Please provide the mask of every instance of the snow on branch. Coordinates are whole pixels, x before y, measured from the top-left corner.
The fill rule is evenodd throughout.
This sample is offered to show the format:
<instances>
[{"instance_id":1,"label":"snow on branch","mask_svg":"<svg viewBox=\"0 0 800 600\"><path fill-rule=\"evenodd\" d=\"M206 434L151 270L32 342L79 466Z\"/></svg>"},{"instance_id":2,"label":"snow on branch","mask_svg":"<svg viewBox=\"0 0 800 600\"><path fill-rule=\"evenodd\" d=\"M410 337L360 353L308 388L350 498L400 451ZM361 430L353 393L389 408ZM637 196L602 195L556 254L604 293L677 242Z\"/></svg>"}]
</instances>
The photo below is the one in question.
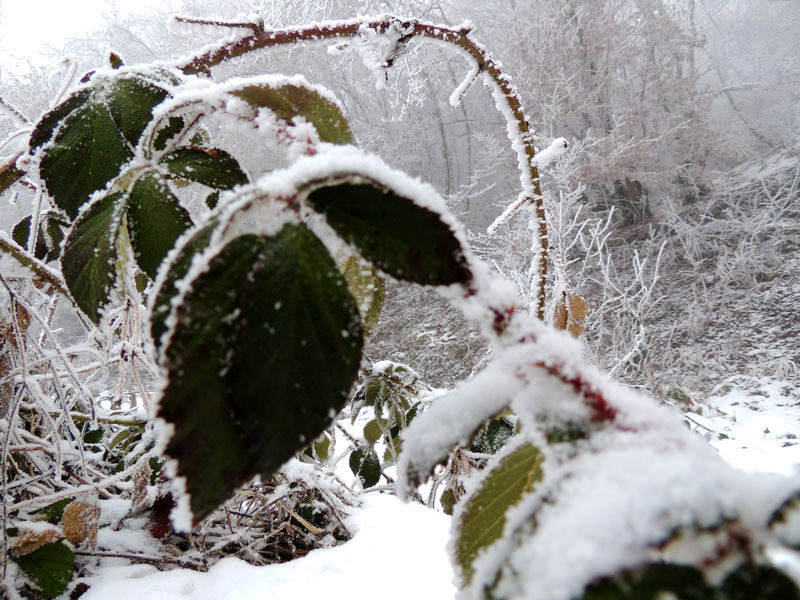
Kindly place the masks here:
<instances>
[{"instance_id":1,"label":"snow on branch","mask_svg":"<svg viewBox=\"0 0 800 600\"><path fill-rule=\"evenodd\" d=\"M346 20L321 22L305 26L266 30L255 29L252 34L220 44L186 60L179 68L186 74L208 73L213 66L259 49L297 43L351 39L363 39L367 32L395 37L394 44L379 66L384 71L390 67L412 38L420 37L437 41L460 50L472 65L467 77L451 96L451 102L460 100L471 84L480 74L484 74L484 83L491 88L498 110L506 120L508 137L517 156L521 189L520 197L515 204L517 208L531 204L535 207L532 228L534 232L533 252L538 285L534 312L542 320L544 315L548 244L547 228L531 127L524 111L520 97L509 75L502 70L502 66L491 58L485 48L471 39L472 26L467 24L453 28L412 19L403 19L389 15L377 17L362 17ZM195 19L176 17L179 22L199 22ZM221 22L205 21L201 24L224 24Z\"/></svg>"}]
</instances>

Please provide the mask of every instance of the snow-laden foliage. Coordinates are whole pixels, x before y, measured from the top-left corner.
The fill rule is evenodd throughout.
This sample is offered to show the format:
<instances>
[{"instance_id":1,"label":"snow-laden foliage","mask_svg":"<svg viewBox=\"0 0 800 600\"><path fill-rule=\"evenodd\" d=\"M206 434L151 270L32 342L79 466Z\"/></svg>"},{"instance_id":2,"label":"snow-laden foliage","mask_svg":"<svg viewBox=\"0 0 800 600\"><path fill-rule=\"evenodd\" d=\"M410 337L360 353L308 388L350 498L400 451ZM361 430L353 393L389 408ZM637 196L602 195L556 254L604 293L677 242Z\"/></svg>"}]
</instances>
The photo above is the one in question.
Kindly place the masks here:
<instances>
[{"instance_id":1,"label":"snow-laden foliage","mask_svg":"<svg viewBox=\"0 0 800 600\"><path fill-rule=\"evenodd\" d=\"M507 74L471 36L472 26L447 27L412 18L378 17L325 22L269 31L262 21L179 21L229 27L238 34L173 63L126 66L118 55L89 73L31 128L27 149L1 168L0 192L27 185L37 192L32 212L0 238L4 259L16 263L14 276L0 278L9 302L1 323L0 385L3 392L4 589L10 596L49 597L84 591L71 577L86 555L202 568L231 553L255 562L286 559L347 538L342 512L360 488L378 489L382 479L405 498L421 498L418 486L435 474L428 497L454 513L452 550L463 598L652 598L667 594L690 598L798 598L796 583L773 560L774 552L798 547L798 482L790 478L745 475L731 469L668 409L613 382L586 361L579 343L588 304L566 286L567 238L563 227L550 239L538 171L569 149L562 137L539 155L519 93ZM460 224L433 188L356 148L344 104L330 91L294 74L214 78L216 66L274 46L327 41L333 57L352 46L380 90L414 38L437 40L467 61L467 75L448 98L456 109L478 79L486 84L504 125L519 175L520 192L488 229L497 233L519 212L529 212L523 294L476 257ZM430 286L474 323L492 351L480 373L444 395L433 393L407 364L361 360L365 330L373 327L383 301L383 277ZM348 441L347 462L356 480L351 489L332 472L336 439ZM669 15L650 22L638 10L626 15L641 37L656 22L676 27ZM640 197L641 183L624 178L620 193ZM282 155L280 165L253 155L252 146ZM152 539L164 540L164 556L146 555ZM113 390L97 388L109 370L118 380ZM578 26L587 14L567 6ZM626 32L626 20L612 19L615 31ZM545 325L548 306L558 330ZM656 66L674 59L653 56Z\"/></svg>"}]
</instances>

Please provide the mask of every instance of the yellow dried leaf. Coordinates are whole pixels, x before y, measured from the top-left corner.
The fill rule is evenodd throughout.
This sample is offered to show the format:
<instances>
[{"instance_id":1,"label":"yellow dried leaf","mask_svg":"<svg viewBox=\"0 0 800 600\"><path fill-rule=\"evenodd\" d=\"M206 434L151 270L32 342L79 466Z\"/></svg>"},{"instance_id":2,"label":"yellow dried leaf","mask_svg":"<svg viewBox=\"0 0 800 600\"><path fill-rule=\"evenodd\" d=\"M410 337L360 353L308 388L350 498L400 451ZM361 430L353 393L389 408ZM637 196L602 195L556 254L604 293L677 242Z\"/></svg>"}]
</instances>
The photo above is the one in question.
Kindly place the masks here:
<instances>
[{"instance_id":1,"label":"yellow dried leaf","mask_svg":"<svg viewBox=\"0 0 800 600\"><path fill-rule=\"evenodd\" d=\"M78 501L74 501L65 507L62 522L65 537L74 545L79 545L88 539L90 546L94 546L96 539L100 512L98 507L93 505Z\"/></svg>"},{"instance_id":2,"label":"yellow dried leaf","mask_svg":"<svg viewBox=\"0 0 800 600\"><path fill-rule=\"evenodd\" d=\"M11 553L18 557L23 556L32 552L45 545L58 541L62 536L58 530L53 529L39 530L22 530L11 549Z\"/></svg>"},{"instance_id":3,"label":"yellow dried leaf","mask_svg":"<svg viewBox=\"0 0 800 600\"><path fill-rule=\"evenodd\" d=\"M584 331L584 322L588 309L588 304L581 296L572 293L568 294L565 293L555 310L553 324L556 329L567 330L574 337L579 337Z\"/></svg>"}]
</instances>

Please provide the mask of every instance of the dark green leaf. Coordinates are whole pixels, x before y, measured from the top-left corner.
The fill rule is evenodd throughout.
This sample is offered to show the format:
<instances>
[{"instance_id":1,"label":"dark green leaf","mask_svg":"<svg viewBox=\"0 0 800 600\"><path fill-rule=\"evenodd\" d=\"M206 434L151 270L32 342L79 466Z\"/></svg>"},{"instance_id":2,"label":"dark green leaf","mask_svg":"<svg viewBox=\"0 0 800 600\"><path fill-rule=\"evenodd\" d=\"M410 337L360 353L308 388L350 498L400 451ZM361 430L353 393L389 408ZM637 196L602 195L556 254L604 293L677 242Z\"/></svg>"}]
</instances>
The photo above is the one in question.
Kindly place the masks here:
<instances>
[{"instance_id":1,"label":"dark green leaf","mask_svg":"<svg viewBox=\"0 0 800 600\"><path fill-rule=\"evenodd\" d=\"M85 432L83 436L84 442L87 444L96 444L100 443L102 439L105 431L101 428L99 428L94 430L88 429Z\"/></svg>"},{"instance_id":2,"label":"dark green leaf","mask_svg":"<svg viewBox=\"0 0 800 600\"><path fill-rule=\"evenodd\" d=\"M158 130L154 137L153 146L155 149L160 151L165 149L169 140L171 139L183 130L185 123L181 117L173 116L168 119L167 125Z\"/></svg>"},{"instance_id":3,"label":"dark green leaf","mask_svg":"<svg viewBox=\"0 0 800 600\"><path fill-rule=\"evenodd\" d=\"M60 252L60 245L63 238L63 232L62 228L67 225L65 222L53 217L46 217L43 223L40 223L39 232L36 241L36 248L34 254L35 258L48 262L57 258ZM12 234L14 241L23 248L27 248L28 239L30 231L31 217L30 215L15 225Z\"/></svg>"},{"instance_id":4,"label":"dark green leaf","mask_svg":"<svg viewBox=\"0 0 800 600\"><path fill-rule=\"evenodd\" d=\"M81 205L87 201L92 193L105 187L108 182L119 174L121 165L129 160L134 155L104 105L97 103L87 103L70 114L56 135L53 145L44 150L40 165L40 173L50 193L59 207L66 211L71 218L75 218Z\"/></svg>"},{"instance_id":5,"label":"dark green leaf","mask_svg":"<svg viewBox=\"0 0 800 600\"><path fill-rule=\"evenodd\" d=\"M141 77L118 79L111 87L107 100L110 112L121 133L131 146L136 146L143 131L152 118L152 112L155 107L166 99L169 95L165 89Z\"/></svg>"},{"instance_id":6,"label":"dark green leaf","mask_svg":"<svg viewBox=\"0 0 800 600\"><path fill-rule=\"evenodd\" d=\"M308 201L314 209L324 214L332 227L346 240L358 248L362 255L394 278L423 284L444 285L470 282L471 274L460 243L451 230L436 213L424 208L380 185L360 178L358 184L351 179L341 179L312 183Z\"/></svg>"},{"instance_id":7,"label":"dark green leaf","mask_svg":"<svg viewBox=\"0 0 800 600\"><path fill-rule=\"evenodd\" d=\"M143 176L136 183L130 193L128 213L128 227L135 256L140 268L153 280L161 263L166 255L173 247L178 238L193 225L188 213L180 204L178 200L172 193L167 183L158 176L151 173Z\"/></svg>"},{"instance_id":8,"label":"dark green leaf","mask_svg":"<svg viewBox=\"0 0 800 600\"><path fill-rule=\"evenodd\" d=\"M470 449L474 452L486 454L496 454L514 434L514 427L506 418L500 418L492 421L482 429L473 442Z\"/></svg>"},{"instance_id":9,"label":"dark green leaf","mask_svg":"<svg viewBox=\"0 0 800 600\"><path fill-rule=\"evenodd\" d=\"M660 600L667 597L672 597L682 600L711 600L717 597L714 592L706 583L701 572L694 567L672 564L653 564L600 580L590 585L582 597L582 600ZM744 596L751 600L755 600L757 596Z\"/></svg>"},{"instance_id":10,"label":"dark green leaf","mask_svg":"<svg viewBox=\"0 0 800 600\"><path fill-rule=\"evenodd\" d=\"M206 204L209 209L213 210L218 204L220 196L219 190L218 190L211 193L206 199Z\"/></svg>"},{"instance_id":11,"label":"dark green leaf","mask_svg":"<svg viewBox=\"0 0 800 600\"><path fill-rule=\"evenodd\" d=\"M54 542L43 546L28 554L14 559L25 573L35 580L38 585L42 595L46 598L54 598L64 592L72 577L74 565L74 553L61 542Z\"/></svg>"},{"instance_id":12,"label":"dark green leaf","mask_svg":"<svg viewBox=\"0 0 800 600\"><path fill-rule=\"evenodd\" d=\"M206 248L218 223L215 219L208 224L195 232L190 239L181 249L171 264L165 280L157 292L151 313L151 336L156 345L160 345L160 338L166 330L165 322L170 310L170 302L177 292L176 283L185 276L191 265L193 257Z\"/></svg>"},{"instance_id":13,"label":"dark green leaf","mask_svg":"<svg viewBox=\"0 0 800 600\"><path fill-rule=\"evenodd\" d=\"M241 169L236 159L226 152L218 149L205 150L197 148L178 148L168 153L161 159L161 163L172 173L213 188L230 189L237 185L247 183L247 176Z\"/></svg>"},{"instance_id":14,"label":"dark green leaf","mask_svg":"<svg viewBox=\"0 0 800 600\"><path fill-rule=\"evenodd\" d=\"M78 306L96 323L100 320L101 309L107 303L116 280L117 257L116 242L122 222L125 204L123 194L115 193L102 198L91 206L74 224L67 238L61 262L65 280L70 291Z\"/></svg>"},{"instance_id":15,"label":"dark green leaf","mask_svg":"<svg viewBox=\"0 0 800 600\"><path fill-rule=\"evenodd\" d=\"M794 581L783 572L771 566L746 564L735 571L725 579L721 586L724 600L800 600L800 592Z\"/></svg>"},{"instance_id":16,"label":"dark green leaf","mask_svg":"<svg viewBox=\"0 0 800 600\"><path fill-rule=\"evenodd\" d=\"M164 357L169 379L160 404L160 416L175 426L175 432L167 447L167 453L178 460L178 475L185 477L195 520L200 520L230 496L232 491L258 473L268 476L325 429L346 401L361 358L362 334L357 309L338 270L321 242L303 225L287 224L274 236L245 235L233 240L209 261L208 268L195 280L181 305L175 308L176 324Z\"/></svg>"},{"instance_id":17,"label":"dark green leaf","mask_svg":"<svg viewBox=\"0 0 800 600\"><path fill-rule=\"evenodd\" d=\"M337 105L310 88L289 84L276 87L265 85L250 85L231 92L252 105L270 109L278 119L289 122L294 122L295 117L302 117L314 125L321 141L340 144L349 144L354 141L346 120Z\"/></svg>"},{"instance_id":18,"label":"dark green leaf","mask_svg":"<svg viewBox=\"0 0 800 600\"><path fill-rule=\"evenodd\" d=\"M531 491L535 482L540 481L543 475L541 468L542 457L538 449L529 444L520 447L502 459L499 464L486 475L475 493L471 496L463 511L457 524L456 559L463 576L464 583L469 584L473 575L473 563L480 551L492 544L502 535L508 509L518 503L526 492Z\"/></svg>"},{"instance_id":19,"label":"dark green leaf","mask_svg":"<svg viewBox=\"0 0 800 600\"><path fill-rule=\"evenodd\" d=\"M36 149L48 141L52 138L57 128L68 115L78 108L87 103L91 95L91 90L82 90L72 94L62 103L53 109L44 114L35 127L30 137L29 144L31 151Z\"/></svg>"},{"instance_id":20,"label":"dark green leaf","mask_svg":"<svg viewBox=\"0 0 800 600\"><path fill-rule=\"evenodd\" d=\"M364 488L368 488L374 486L380 480L381 472L381 467L379 458L370 445L362 445L351 453L349 459L349 465L351 470L361 481Z\"/></svg>"},{"instance_id":21,"label":"dark green leaf","mask_svg":"<svg viewBox=\"0 0 800 600\"><path fill-rule=\"evenodd\" d=\"M25 172L16 167L16 163L12 161L0 167L0 193L1 193L10 187L25 175Z\"/></svg>"},{"instance_id":22,"label":"dark green leaf","mask_svg":"<svg viewBox=\"0 0 800 600\"><path fill-rule=\"evenodd\" d=\"M45 513L48 517L48 522L55 524L59 522L63 517L64 510L74 499L72 496L58 501L41 508L38 512Z\"/></svg>"}]
</instances>

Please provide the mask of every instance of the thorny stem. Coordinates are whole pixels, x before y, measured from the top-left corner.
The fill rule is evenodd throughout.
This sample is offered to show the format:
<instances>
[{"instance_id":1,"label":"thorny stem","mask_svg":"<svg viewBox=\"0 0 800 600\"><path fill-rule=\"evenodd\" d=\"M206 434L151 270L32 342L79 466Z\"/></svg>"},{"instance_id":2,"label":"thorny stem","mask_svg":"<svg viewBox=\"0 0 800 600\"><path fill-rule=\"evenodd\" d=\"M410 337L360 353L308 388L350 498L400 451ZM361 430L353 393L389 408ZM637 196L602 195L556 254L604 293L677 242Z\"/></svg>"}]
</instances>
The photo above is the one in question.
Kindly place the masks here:
<instances>
[{"instance_id":1,"label":"thorny stem","mask_svg":"<svg viewBox=\"0 0 800 600\"><path fill-rule=\"evenodd\" d=\"M535 206L536 233L538 238L534 243L534 271L538 273L538 287L534 313L544 321L545 293L547 274L548 234L538 170L533 161L535 153L531 128L522 106L521 100L510 78L488 54L485 49L470 38L471 28L453 28L421 22L414 19L400 19L391 15L374 18L359 18L294 28L271 30L259 29L257 25L237 23L231 24L219 21L204 21L176 16L179 22L238 27L251 27L254 33L221 45L191 59L179 67L186 74L208 74L211 67L259 49L288 44L359 37L366 28L382 35L392 30L402 35L397 44L405 44L414 36L436 40L456 47L467 53L477 68L478 73L483 73L493 86L500 111L506 119L508 134L518 158L522 191L516 204L517 209L530 203ZM398 46L383 65L387 68L394 62L390 59L401 50ZM506 106L500 108L501 101Z\"/></svg>"}]
</instances>

